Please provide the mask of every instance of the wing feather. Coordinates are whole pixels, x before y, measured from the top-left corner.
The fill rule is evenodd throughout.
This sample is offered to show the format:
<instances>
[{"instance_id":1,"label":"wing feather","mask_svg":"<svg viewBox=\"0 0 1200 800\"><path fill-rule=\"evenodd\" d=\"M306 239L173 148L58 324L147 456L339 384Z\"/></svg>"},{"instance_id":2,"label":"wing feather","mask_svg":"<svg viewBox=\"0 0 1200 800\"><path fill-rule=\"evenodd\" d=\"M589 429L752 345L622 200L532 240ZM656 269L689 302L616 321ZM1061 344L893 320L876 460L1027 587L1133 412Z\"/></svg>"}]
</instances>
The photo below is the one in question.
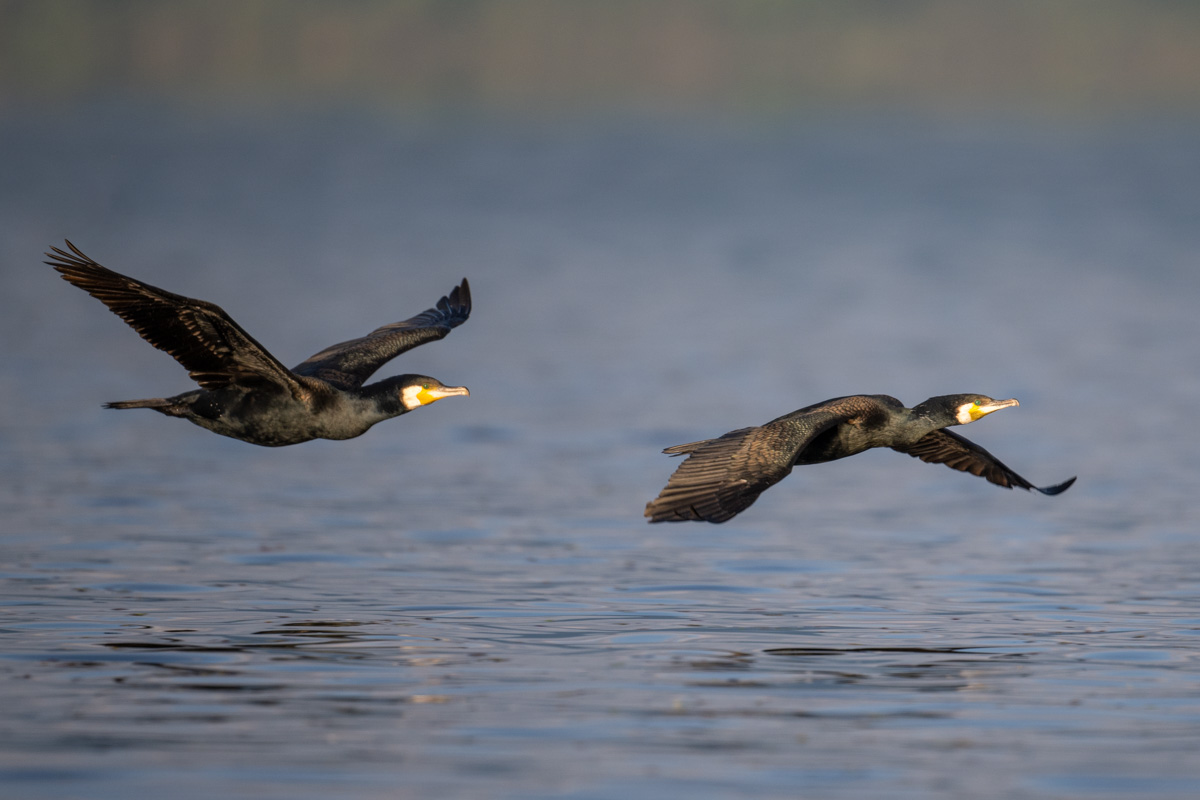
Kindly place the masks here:
<instances>
[{"instance_id":1,"label":"wing feather","mask_svg":"<svg viewBox=\"0 0 1200 800\"><path fill-rule=\"evenodd\" d=\"M893 447L897 451L906 453L928 463L940 464L984 478L994 484L1008 489L1017 488L1036 491L1049 495L1055 495L1067 490L1075 481L1074 477L1062 483L1047 487L1035 486L1008 467L984 448L951 431L939 430L925 435L913 445L906 447Z\"/></svg>"},{"instance_id":2,"label":"wing feather","mask_svg":"<svg viewBox=\"0 0 1200 800\"><path fill-rule=\"evenodd\" d=\"M68 252L53 246L46 262L60 273L64 279L101 301L154 347L168 353L187 369L193 380L206 389L217 389L233 384L275 384L299 395L305 391L289 371L225 312L215 304L178 295L105 268L67 241Z\"/></svg>"},{"instance_id":3,"label":"wing feather","mask_svg":"<svg viewBox=\"0 0 1200 800\"><path fill-rule=\"evenodd\" d=\"M299 375L319 378L343 389L359 388L370 376L387 362L404 352L425 343L443 338L453 329L467 320L471 311L471 295L468 281L464 278L459 286L438 301L436 306L408 319L380 327L363 337L332 345L313 355L292 370Z\"/></svg>"},{"instance_id":4,"label":"wing feather","mask_svg":"<svg viewBox=\"0 0 1200 800\"><path fill-rule=\"evenodd\" d=\"M716 523L725 522L753 504L761 493L787 476L791 471L798 455L821 433L846 420L847 415L815 410L809 413L789 415L762 426L739 429L717 438L667 448L664 452L677 455L688 454L687 458L675 471L657 498L647 504L644 515L652 522L700 520Z\"/></svg>"}]
</instances>

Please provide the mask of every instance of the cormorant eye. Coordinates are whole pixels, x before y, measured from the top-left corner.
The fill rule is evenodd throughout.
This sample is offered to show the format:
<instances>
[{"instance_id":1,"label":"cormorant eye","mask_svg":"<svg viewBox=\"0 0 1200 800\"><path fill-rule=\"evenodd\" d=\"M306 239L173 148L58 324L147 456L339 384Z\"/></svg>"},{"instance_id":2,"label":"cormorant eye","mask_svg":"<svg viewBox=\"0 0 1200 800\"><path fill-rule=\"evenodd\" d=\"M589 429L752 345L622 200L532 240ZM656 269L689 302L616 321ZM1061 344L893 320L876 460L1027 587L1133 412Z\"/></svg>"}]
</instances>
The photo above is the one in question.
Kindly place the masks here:
<instances>
[{"instance_id":1,"label":"cormorant eye","mask_svg":"<svg viewBox=\"0 0 1200 800\"><path fill-rule=\"evenodd\" d=\"M430 388L428 383L422 385L422 389L424 390L428 390Z\"/></svg>"}]
</instances>

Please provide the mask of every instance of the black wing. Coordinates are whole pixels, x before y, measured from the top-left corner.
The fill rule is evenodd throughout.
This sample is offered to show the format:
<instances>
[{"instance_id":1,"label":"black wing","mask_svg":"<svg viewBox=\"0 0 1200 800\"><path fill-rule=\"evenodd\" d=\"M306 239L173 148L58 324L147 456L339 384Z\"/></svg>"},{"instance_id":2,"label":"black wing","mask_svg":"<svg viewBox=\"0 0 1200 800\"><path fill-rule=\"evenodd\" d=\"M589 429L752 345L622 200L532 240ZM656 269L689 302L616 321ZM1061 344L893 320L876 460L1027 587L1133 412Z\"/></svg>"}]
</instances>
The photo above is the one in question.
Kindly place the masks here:
<instances>
[{"instance_id":1,"label":"black wing","mask_svg":"<svg viewBox=\"0 0 1200 800\"><path fill-rule=\"evenodd\" d=\"M290 372L216 304L177 295L107 269L91 259L67 240L70 253L53 246L45 263L55 268L69 282L101 301L153 346L168 353L187 369L193 380L206 389L218 389L232 384L261 385L265 382L283 387L297 396L305 392Z\"/></svg>"},{"instance_id":2,"label":"black wing","mask_svg":"<svg viewBox=\"0 0 1200 800\"><path fill-rule=\"evenodd\" d=\"M468 281L464 278L459 286L438 301L437 305L409 319L380 327L364 337L333 345L312 356L294 368L295 374L319 378L343 389L359 388L366 379L387 362L402 353L425 343L443 338L454 328L466 321L471 311L471 297Z\"/></svg>"},{"instance_id":3,"label":"black wing","mask_svg":"<svg viewBox=\"0 0 1200 800\"><path fill-rule=\"evenodd\" d=\"M1075 481L1075 476L1060 484L1047 487L1035 486L1012 470L983 448L955 433L945 430L930 432L908 448L897 447L893 448L929 463L942 463L952 468L982 477L992 483L1005 488L1018 488L1037 491L1047 495L1056 495L1068 489Z\"/></svg>"},{"instance_id":4,"label":"black wing","mask_svg":"<svg viewBox=\"0 0 1200 800\"><path fill-rule=\"evenodd\" d=\"M688 457L676 470L656 499L647 504L644 514L652 522L677 521L706 521L717 523L727 521L753 504L760 494L789 474L799 453L821 433L845 420L845 415L817 412L797 417L791 415L763 426L735 430L715 439L674 446L663 451L675 455L687 453Z\"/></svg>"}]
</instances>

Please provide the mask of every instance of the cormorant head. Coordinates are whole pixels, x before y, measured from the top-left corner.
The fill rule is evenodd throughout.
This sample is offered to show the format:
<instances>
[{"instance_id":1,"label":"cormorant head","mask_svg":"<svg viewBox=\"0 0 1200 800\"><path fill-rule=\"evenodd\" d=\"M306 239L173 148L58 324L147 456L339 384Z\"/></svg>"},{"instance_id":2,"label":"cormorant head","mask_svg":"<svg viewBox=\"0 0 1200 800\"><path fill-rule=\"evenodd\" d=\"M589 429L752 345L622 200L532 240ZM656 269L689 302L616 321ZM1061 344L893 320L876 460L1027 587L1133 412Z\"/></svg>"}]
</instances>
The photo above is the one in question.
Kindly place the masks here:
<instances>
[{"instance_id":1,"label":"cormorant head","mask_svg":"<svg viewBox=\"0 0 1200 800\"><path fill-rule=\"evenodd\" d=\"M964 425L979 419L995 411L1010 407L1019 406L1017 399L995 400L987 396L975 394L956 394L931 398L913 408L916 414L940 421L946 420L945 425Z\"/></svg>"},{"instance_id":2,"label":"cormorant head","mask_svg":"<svg viewBox=\"0 0 1200 800\"><path fill-rule=\"evenodd\" d=\"M467 397L470 393L467 387L446 386L437 379L420 375L402 375L396 379L399 389L399 395L401 403L406 411L410 411L420 406L427 405L445 397L461 395Z\"/></svg>"}]
</instances>

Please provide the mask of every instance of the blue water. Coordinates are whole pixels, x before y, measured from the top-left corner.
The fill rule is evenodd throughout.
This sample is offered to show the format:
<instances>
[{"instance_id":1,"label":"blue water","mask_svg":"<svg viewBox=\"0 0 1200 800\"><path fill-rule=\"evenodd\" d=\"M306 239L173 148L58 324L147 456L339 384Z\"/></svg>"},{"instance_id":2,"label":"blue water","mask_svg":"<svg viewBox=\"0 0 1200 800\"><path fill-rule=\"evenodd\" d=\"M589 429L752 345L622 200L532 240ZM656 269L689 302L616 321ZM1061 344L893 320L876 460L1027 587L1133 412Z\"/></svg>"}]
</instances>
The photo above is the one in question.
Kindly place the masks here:
<instances>
[{"instance_id":1,"label":"blue water","mask_svg":"<svg viewBox=\"0 0 1200 800\"><path fill-rule=\"evenodd\" d=\"M1191 123L949 122L873 117L743 124L711 120L419 121L361 116L213 117L114 105L51 114L9 114L0 122L1 172L0 482L0 794L24 798L265 798L1196 797L1200 783L1200 514L1195 503L1200 443L1193 410L1200 387L1200 129ZM217 302L286 363L425 308L466 275L476 304L470 322L383 370L424 372L473 390L345 441L258 449L152 413L103 411L101 402L185 391L183 369L41 263L41 251L67 237L103 264L180 293ZM1080 477L1060 498L1004 491L972 477L884 451L797 471L728 525L645 525L640 512L676 466L660 449L756 423L831 396L888 392L911 404L938 393L979 392L1022 401L964 431L1038 485Z\"/></svg>"}]
</instances>

